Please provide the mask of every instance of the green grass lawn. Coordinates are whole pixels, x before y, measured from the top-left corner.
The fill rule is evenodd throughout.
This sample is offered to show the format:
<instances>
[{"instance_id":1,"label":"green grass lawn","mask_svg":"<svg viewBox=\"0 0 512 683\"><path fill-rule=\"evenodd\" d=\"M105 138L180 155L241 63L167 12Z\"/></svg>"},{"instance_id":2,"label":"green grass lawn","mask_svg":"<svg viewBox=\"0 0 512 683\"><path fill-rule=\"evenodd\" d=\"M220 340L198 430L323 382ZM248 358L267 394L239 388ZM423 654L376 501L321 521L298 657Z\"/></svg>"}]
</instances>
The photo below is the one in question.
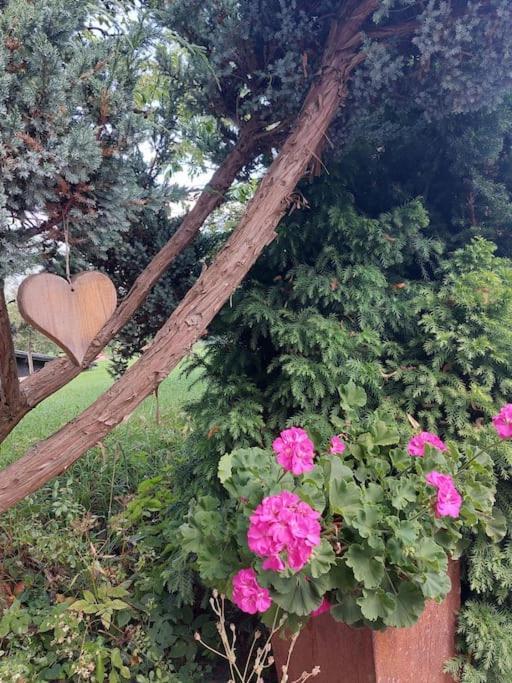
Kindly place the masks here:
<instances>
[{"instance_id":1,"label":"green grass lawn","mask_svg":"<svg viewBox=\"0 0 512 683\"><path fill-rule=\"evenodd\" d=\"M113 381L107 370L108 362L102 361L78 377L31 411L0 446L0 468L22 456L31 445L49 436L67 422L78 415L109 387ZM194 377L185 377L179 367L161 384L159 392L159 401L161 420L158 430L156 423L156 400L153 395L143 402L126 423L120 425L106 440L107 447L120 443L131 444L136 433L138 438L154 438L154 431L164 431L171 428L179 421L180 409L185 402L197 396L201 390L200 383L193 385Z\"/></svg>"}]
</instances>

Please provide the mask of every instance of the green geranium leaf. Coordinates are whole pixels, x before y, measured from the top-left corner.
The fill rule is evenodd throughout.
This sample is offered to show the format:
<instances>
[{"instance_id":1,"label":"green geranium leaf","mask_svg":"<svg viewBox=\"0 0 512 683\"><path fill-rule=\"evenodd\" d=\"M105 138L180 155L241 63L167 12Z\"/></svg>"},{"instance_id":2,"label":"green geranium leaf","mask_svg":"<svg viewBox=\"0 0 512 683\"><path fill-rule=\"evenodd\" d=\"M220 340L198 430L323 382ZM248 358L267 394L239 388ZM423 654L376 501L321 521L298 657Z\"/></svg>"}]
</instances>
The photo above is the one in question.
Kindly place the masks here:
<instances>
[{"instance_id":1,"label":"green geranium leaf","mask_svg":"<svg viewBox=\"0 0 512 683\"><path fill-rule=\"evenodd\" d=\"M451 581L449 577L446 573L427 572L424 576L422 584L422 590L425 597L432 599L444 598L451 589Z\"/></svg>"},{"instance_id":2,"label":"green geranium leaf","mask_svg":"<svg viewBox=\"0 0 512 683\"><path fill-rule=\"evenodd\" d=\"M315 509L321 512L324 510L326 503L324 477L324 473L321 467L315 467L312 471L303 475L301 482L293 491Z\"/></svg>"},{"instance_id":3,"label":"green geranium leaf","mask_svg":"<svg viewBox=\"0 0 512 683\"><path fill-rule=\"evenodd\" d=\"M298 574L288 578L275 577L273 580L273 585L270 590L273 601L280 607L287 612L301 616L306 616L319 607L323 598L323 586L321 586L314 581L308 579L304 574Z\"/></svg>"},{"instance_id":4,"label":"green geranium leaf","mask_svg":"<svg viewBox=\"0 0 512 683\"><path fill-rule=\"evenodd\" d=\"M372 468L379 480L383 480L390 474L391 466L387 459L381 458L380 459L376 459L374 463L372 464Z\"/></svg>"},{"instance_id":5,"label":"green geranium leaf","mask_svg":"<svg viewBox=\"0 0 512 683\"><path fill-rule=\"evenodd\" d=\"M483 483L474 481L470 483L466 480L464 483L465 497L477 502L479 510L492 509L495 499L495 493L492 487L483 484Z\"/></svg>"},{"instance_id":6,"label":"green geranium leaf","mask_svg":"<svg viewBox=\"0 0 512 683\"><path fill-rule=\"evenodd\" d=\"M334 551L330 544L326 539L322 539L320 545L315 548L309 564L309 570L313 578L316 579L327 573L335 562L336 558Z\"/></svg>"},{"instance_id":7,"label":"green geranium leaf","mask_svg":"<svg viewBox=\"0 0 512 683\"><path fill-rule=\"evenodd\" d=\"M424 456L421 458L414 458L414 461L417 466L422 468L423 472L428 472L434 470L445 472L449 471L449 460L447 454L440 451L430 444L426 442L424 449Z\"/></svg>"},{"instance_id":8,"label":"green geranium leaf","mask_svg":"<svg viewBox=\"0 0 512 683\"><path fill-rule=\"evenodd\" d=\"M351 522L352 526L355 527L363 538L368 538L377 528L382 516L381 510L377 506L367 505L358 511L355 517Z\"/></svg>"},{"instance_id":9,"label":"green geranium leaf","mask_svg":"<svg viewBox=\"0 0 512 683\"><path fill-rule=\"evenodd\" d=\"M445 550L431 538L427 537L421 539L416 546L416 558L421 568L432 569L437 572L445 572L447 568L447 556Z\"/></svg>"},{"instance_id":10,"label":"green geranium leaf","mask_svg":"<svg viewBox=\"0 0 512 683\"><path fill-rule=\"evenodd\" d=\"M482 450L477 446L465 446L465 456L464 460L466 463L470 462L470 470L479 472L485 474L489 472L492 472L494 464L492 459L488 453Z\"/></svg>"},{"instance_id":11,"label":"green geranium leaf","mask_svg":"<svg viewBox=\"0 0 512 683\"><path fill-rule=\"evenodd\" d=\"M338 588L341 592L346 593L350 592L356 588L357 582L354 576L352 569L345 564L337 564L331 567L329 574L329 577L331 582L332 588Z\"/></svg>"},{"instance_id":12,"label":"green geranium leaf","mask_svg":"<svg viewBox=\"0 0 512 683\"><path fill-rule=\"evenodd\" d=\"M220 582L225 583L238 563L238 558L235 551L231 548L219 546L214 548L204 547L201 551L197 558L197 563L201 574L205 581L215 585L220 585Z\"/></svg>"},{"instance_id":13,"label":"green geranium leaf","mask_svg":"<svg viewBox=\"0 0 512 683\"><path fill-rule=\"evenodd\" d=\"M493 510L491 517L485 520L485 532L490 539L495 543L501 541L507 533L507 522L504 514L499 508L495 507Z\"/></svg>"},{"instance_id":14,"label":"green geranium leaf","mask_svg":"<svg viewBox=\"0 0 512 683\"><path fill-rule=\"evenodd\" d=\"M405 546L412 546L417 541L419 530L419 526L417 522L412 522L408 520L397 520L397 522L392 522L391 525L394 531L394 537Z\"/></svg>"},{"instance_id":15,"label":"green geranium leaf","mask_svg":"<svg viewBox=\"0 0 512 683\"><path fill-rule=\"evenodd\" d=\"M351 625L357 624L363 620L363 617L361 609L355 597L351 595L338 595L340 601L331 607L330 615L336 620Z\"/></svg>"},{"instance_id":16,"label":"green geranium leaf","mask_svg":"<svg viewBox=\"0 0 512 683\"><path fill-rule=\"evenodd\" d=\"M357 444L354 450L354 455L359 459L363 457L366 451L372 451L375 445L371 433L366 432L359 435L357 439Z\"/></svg>"},{"instance_id":17,"label":"green geranium leaf","mask_svg":"<svg viewBox=\"0 0 512 683\"><path fill-rule=\"evenodd\" d=\"M346 519L353 519L362 508L361 491L358 485L352 481L335 481L331 477L329 495L331 511L341 515Z\"/></svg>"},{"instance_id":18,"label":"green geranium leaf","mask_svg":"<svg viewBox=\"0 0 512 683\"><path fill-rule=\"evenodd\" d=\"M324 473L322 467L315 467L311 471L304 473L301 477L302 483L309 483L314 485L321 490L324 487L325 479Z\"/></svg>"},{"instance_id":19,"label":"green geranium leaf","mask_svg":"<svg viewBox=\"0 0 512 683\"><path fill-rule=\"evenodd\" d=\"M381 589L376 590L363 590L363 596L358 599L356 603L360 606L363 616L370 621L375 621L380 618L384 619L395 610L396 606L394 597Z\"/></svg>"},{"instance_id":20,"label":"green geranium leaf","mask_svg":"<svg viewBox=\"0 0 512 683\"><path fill-rule=\"evenodd\" d=\"M340 390L342 406L350 408L361 407L361 408L365 406L367 401L367 396L365 390L351 381Z\"/></svg>"},{"instance_id":21,"label":"green geranium leaf","mask_svg":"<svg viewBox=\"0 0 512 683\"><path fill-rule=\"evenodd\" d=\"M390 456L391 462L394 468L400 471L407 469L411 464L411 458L406 451L405 448L396 448L391 451Z\"/></svg>"},{"instance_id":22,"label":"green geranium leaf","mask_svg":"<svg viewBox=\"0 0 512 683\"><path fill-rule=\"evenodd\" d=\"M362 461L354 472L354 476L357 481L361 483L365 483L369 477L370 471L368 467L366 467Z\"/></svg>"},{"instance_id":23,"label":"green geranium leaf","mask_svg":"<svg viewBox=\"0 0 512 683\"><path fill-rule=\"evenodd\" d=\"M230 479L232 474L233 460L233 453L227 453L220 459L218 467L218 476L222 484L224 484Z\"/></svg>"},{"instance_id":24,"label":"green geranium leaf","mask_svg":"<svg viewBox=\"0 0 512 683\"><path fill-rule=\"evenodd\" d=\"M406 508L409 503L416 501L417 496L415 483L413 479L409 477L403 477L398 479L393 479L389 481L389 487L391 495L391 503L395 509L402 510Z\"/></svg>"},{"instance_id":25,"label":"green geranium leaf","mask_svg":"<svg viewBox=\"0 0 512 683\"><path fill-rule=\"evenodd\" d=\"M337 481L335 482L340 482L344 480L351 481L353 480L353 472L351 468L344 464L341 458L329 456L328 462L330 469L330 477L329 475L330 482Z\"/></svg>"},{"instance_id":26,"label":"green geranium leaf","mask_svg":"<svg viewBox=\"0 0 512 683\"><path fill-rule=\"evenodd\" d=\"M253 504L257 504L262 497L270 492L280 479L281 488L293 485L293 477L288 473L281 479L283 472L282 468L277 462L273 453L267 450L255 447L238 449L223 457L219 463L218 476L226 490L236 499L245 498Z\"/></svg>"},{"instance_id":27,"label":"green geranium leaf","mask_svg":"<svg viewBox=\"0 0 512 683\"><path fill-rule=\"evenodd\" d=\"M410 582L403 581L398 588L398 593L395 597L395 608L393 612L387 616L385 621L387 625L402 628L414 625L424 609L425 601L422 590L417 586Z\"/></svg>"},{"instance_id":28,"label":"green geranium leaf","mask_svg":"<svg viewBox=\"0 0 512 683\"><path fill-rule=\"evenodd\" d=\"M396 425L387 423L381 420L377 420L373 426L371 431L373 438L374 444L383 446L399 444L400 438Z\"/></svg>"},{"instance_id":29,"label":"green geranium leaf","mask_svg":"<svg viewBox=\"0 0 512 683\"><path fill-rule=\"evenodd\" d=\"M363 582L365 588L375 588L380 585L384 576L384 565L381 559L374 558L375 550L366 544L365 545L353 544L349 548L345 556L346 564L352 568L355 578L359 581Z\"/></svg>"},{"instance_id":30,"label":"green geranium leaf","mask_svg":"<svg viewBox=\"0 0 512 683\"><path fill-rule=\"evenodd\" d=\"M451 526L438 530L435 535L435 541L451 554L454 559L453 552L454 549L457 548L462 539L461 533L453 526Z\"/></svg>"},{"instance_id":31,"label":"green geranium leaf","mask_svg":"<svg viewBox=\"0 0 512 683\"><path fill-rule=\"evenodd\" d=\"M405 560L404 549L402 544L395 538L389 538L386 544L386 549L390 559L396 565L401 565Z\"/></svg>"},{"instance_id":32,"label":"green geranium leaf","mask_svg":"<svg viewBox=\"0 0 512 683\"><path fill-rule=\"evenodd\" d=\"M385 543L379 532L379 533L371 533L366 540L366 543L370 546L372 550L374 555L382 556L385 550Z\"/></svg>"},{"instance_id":33,"label":"green geranium leaf","mask_svg":"<svg viewBox=\"0 0 512 683\"><path fill-rule=\"evenodd\" d=\"M382 486L378 484L374 483L370 483L366 488L363 494L365 500L370 503L376 504L383 501L384 496L384 492Z\"/></svg>"}]
</instances>

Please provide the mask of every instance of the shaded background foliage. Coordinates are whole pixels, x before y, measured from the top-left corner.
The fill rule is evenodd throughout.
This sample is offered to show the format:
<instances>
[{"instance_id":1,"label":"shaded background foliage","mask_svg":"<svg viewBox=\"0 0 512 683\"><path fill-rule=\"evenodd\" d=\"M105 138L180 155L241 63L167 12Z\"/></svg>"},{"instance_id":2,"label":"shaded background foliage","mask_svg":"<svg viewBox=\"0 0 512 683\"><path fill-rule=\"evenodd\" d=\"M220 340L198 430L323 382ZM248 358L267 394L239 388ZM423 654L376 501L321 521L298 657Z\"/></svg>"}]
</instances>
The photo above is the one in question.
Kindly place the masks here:
<instances>
[{"instance_id":1,"label":"shaded background foliage","mask_svg":"<svg viewBox=\"0 0 512 683\"><path fill-rule=\"evenodd\" d=\"M233 419L233 407L247 417L254 414L255 424L281 424L292 412L329 410L339 384L352 379L365 386L377 402L388 396L412 413L455 434L469 417L475 419L510 397L509 375L510 261L502 259L510 254L507 230L510 210L510 105L506 104L498 112L449 118L437 124L402 126L400 137L371 143L356 141L339 160L333 159L325 176L300 188L310 207L292 214L280 228L278 240L267 250L211 329L209 353L197 361L206 365L212 384L205 412ZM443 158L432 164L432 154ZM227 436L220 428L217 439Z\"/></svg>"}]
</instances>

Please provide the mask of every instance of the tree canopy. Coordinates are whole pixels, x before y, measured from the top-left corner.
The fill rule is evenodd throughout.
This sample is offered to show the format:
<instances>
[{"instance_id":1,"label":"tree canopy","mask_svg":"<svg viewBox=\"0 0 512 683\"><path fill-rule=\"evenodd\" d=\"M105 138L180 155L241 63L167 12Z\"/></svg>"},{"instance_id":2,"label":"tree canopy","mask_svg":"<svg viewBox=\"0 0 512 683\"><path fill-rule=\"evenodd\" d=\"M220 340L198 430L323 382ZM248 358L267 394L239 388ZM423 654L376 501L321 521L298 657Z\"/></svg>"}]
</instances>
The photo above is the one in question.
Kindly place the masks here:
<instances>
[{"instance_id":1,"label":"tree canopy","mask_svg":"<svg viewBox=\"0 0 512 683\"><path fill-rule=\"evenodd\" d=\"M162 185L158 176L169 168L169 150L182 134L197 132L201 141L196 148L206 152L215 138L222 153L210 155L219 168L183 222L135 280L117 312L92 343L84 362L89 362L130 319L169 264L192 242L210 213L222 203L235 177L258 161L269 167L238 225L162 327L150 349L113 388L110 396L101 398L82 418L98 424L64 454L65 429L54 439L63 459L76 457L152 391L199 337L240 283L265 246L274 239L276 226L287 210L302 203L294 188L305 173L318 173L328 156L364 131L383 134L389 123L383 113L396 110L409 117L427 120L496 106L510 85L511 7L505 0L445 3L380 0L249 2L211 1L190 12L190 3L149 2L124 13L123 4L89 4L62 20L63 3L30 3L12 0L2 6L3 57L7 75L2 81L6 131L2 151L8 162L12 143L24 153L13 162L25 165L18 174L11 172L3 182L2 242L25 243L37 233L36 247L60 260L59 242L70 232L83 263L100 263L108 272L108 248L121 249L122 235L144 220L142 209L162 210ZM1 374L7 409L0 417L0 435L8 432L25 413L80 370L62 359L19 389L8 363ZM184 78L171 43L188 46ZM149 142L156 154L144 156L140 145ZM107 13L106 29L90 21ZM173 136L171 124L181 117L185 122ZM31 460L39 459L49 443L31 454ZM120 279L125 292L130 285L131 276ZM52 470L66 465L50 459ZM102 419L104 402L110 417ZM5 348L10 346L3 324ZM30 180L30 191L25 191L26 177Z\"/></svg>"}]
</instances>

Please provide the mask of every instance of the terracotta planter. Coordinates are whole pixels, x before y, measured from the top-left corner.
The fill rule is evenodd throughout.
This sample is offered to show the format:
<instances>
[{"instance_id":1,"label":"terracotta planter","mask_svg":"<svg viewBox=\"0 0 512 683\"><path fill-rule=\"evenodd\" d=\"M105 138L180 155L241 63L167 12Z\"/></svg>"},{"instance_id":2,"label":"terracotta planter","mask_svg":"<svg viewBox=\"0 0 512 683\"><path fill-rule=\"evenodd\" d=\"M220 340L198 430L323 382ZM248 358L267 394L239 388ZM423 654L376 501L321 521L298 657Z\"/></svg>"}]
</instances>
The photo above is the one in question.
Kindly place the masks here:
<instances>
[{"instance_id":1,"label":"terracotta planter","mask_svg":"<svg viewBox=\"0 0 512 683\"><path fill-rule=\"evenodd\" d=\"M294 681L305 671L311 671L314 666L320 666L321 674L313 680L317 683L453 683L453 678L443 673L443 665L455 653L455 636L457 612L460 606L460 568L458 562L450 562L449 573L452 583L452 590L442 604L429 603L419 621L413 627L401 629L391 628L378 632L367 629L355 629L335 621L328 613L310 619L297 641L291 661L289 681ZM278 673L286 660L288 649L287 641L278 637L272 642Z\"/></svg>"}]
</instances>

